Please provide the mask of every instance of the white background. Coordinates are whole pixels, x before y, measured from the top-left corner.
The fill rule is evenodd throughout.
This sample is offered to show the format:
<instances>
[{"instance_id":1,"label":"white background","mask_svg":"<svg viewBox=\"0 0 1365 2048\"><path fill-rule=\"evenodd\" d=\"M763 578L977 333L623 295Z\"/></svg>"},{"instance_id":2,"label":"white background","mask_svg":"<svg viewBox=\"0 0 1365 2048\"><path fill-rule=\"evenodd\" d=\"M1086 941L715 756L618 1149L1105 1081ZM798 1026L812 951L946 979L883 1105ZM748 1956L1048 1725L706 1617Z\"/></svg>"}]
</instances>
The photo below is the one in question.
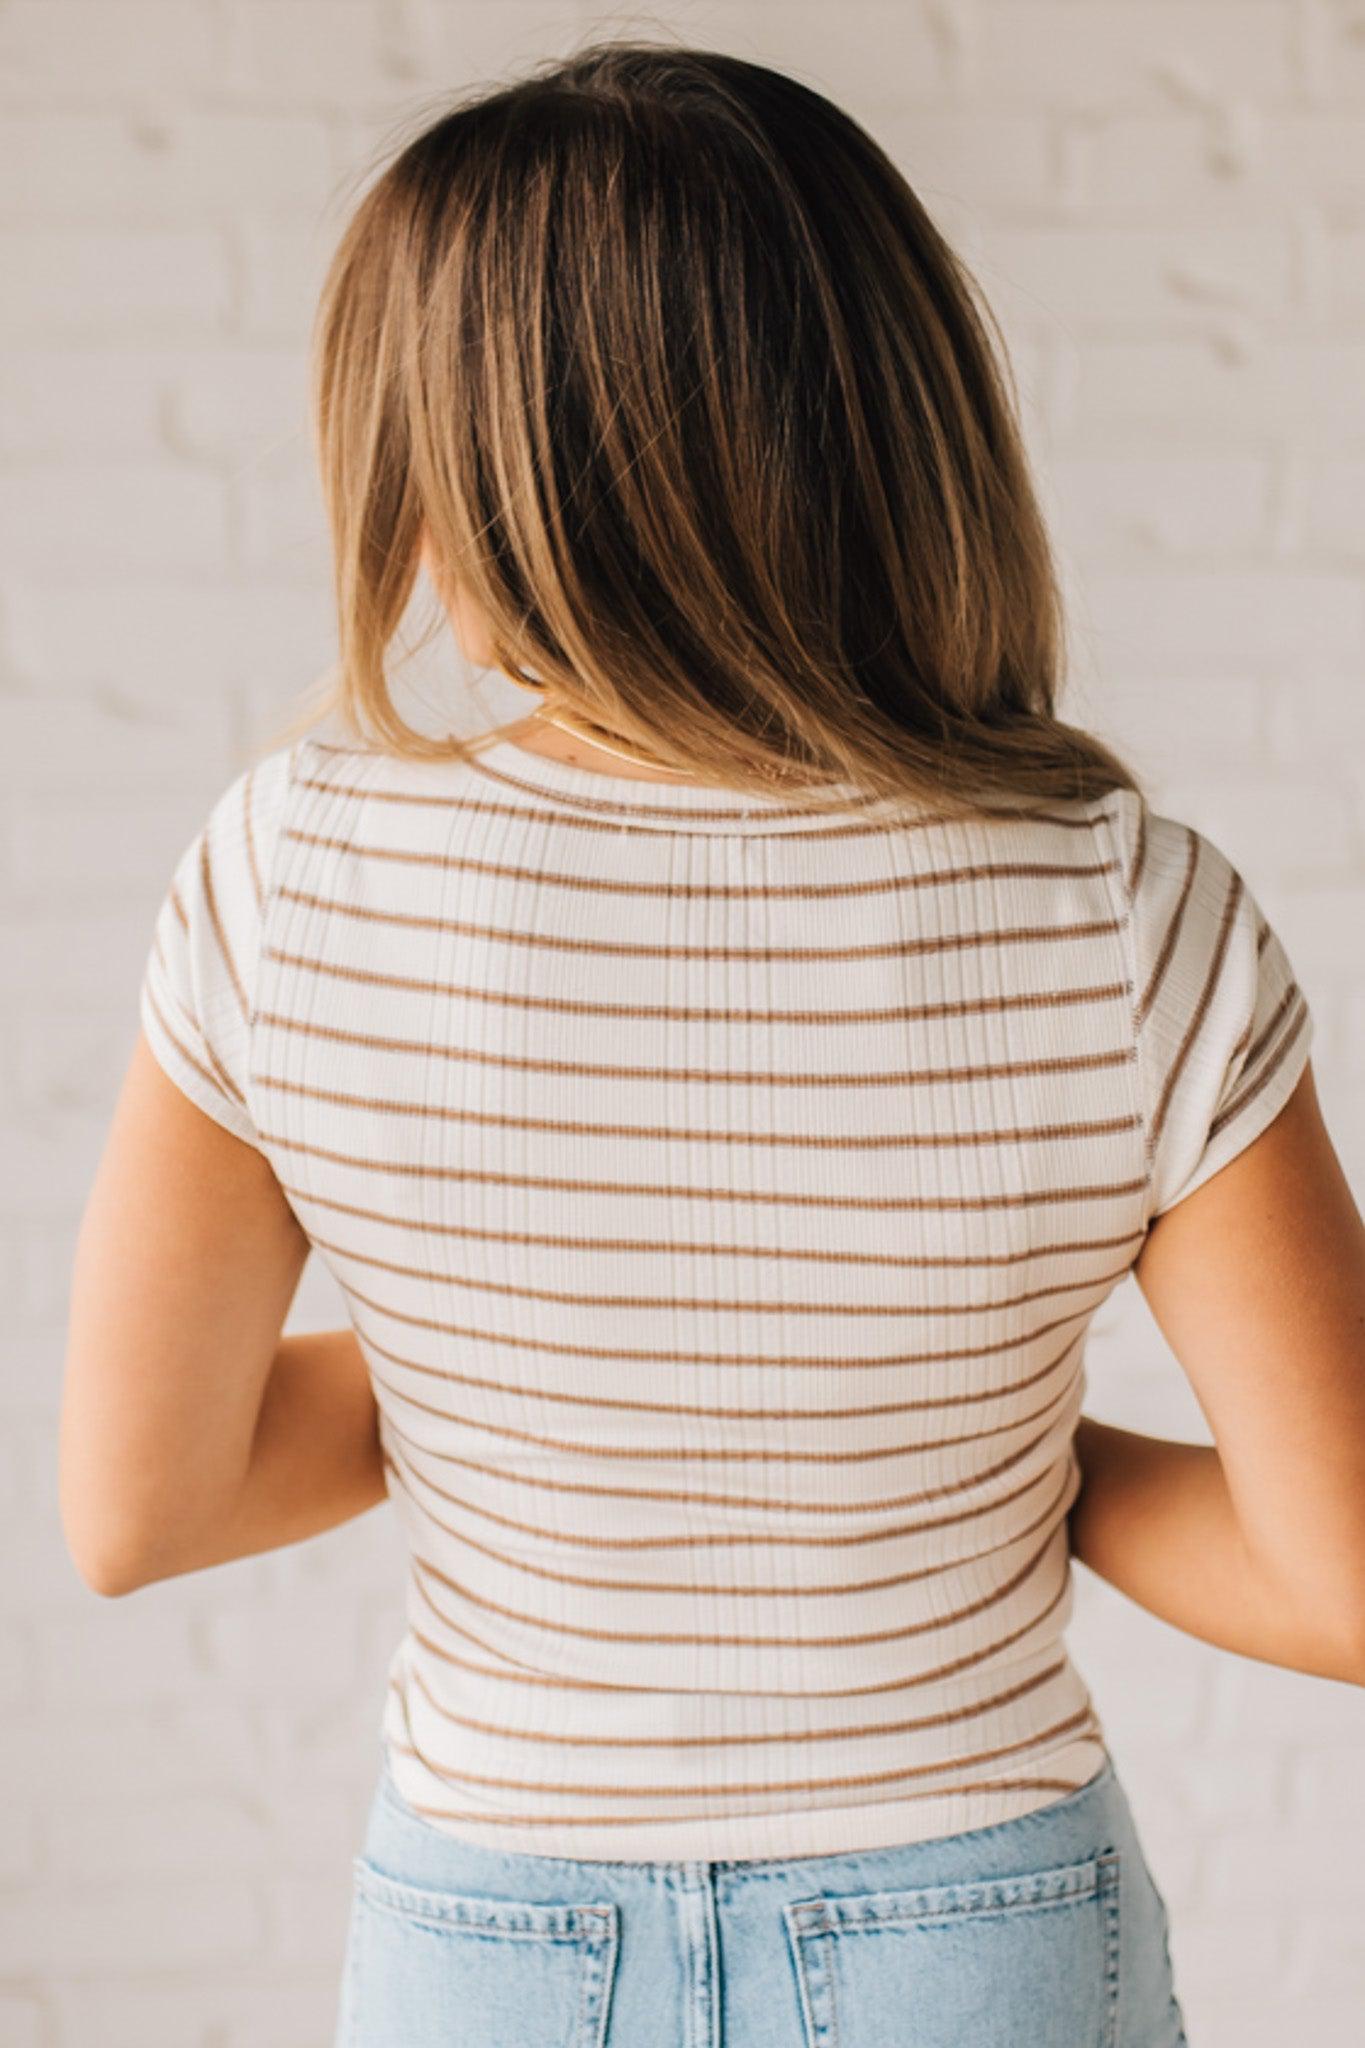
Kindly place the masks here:
<instances>
[{"instance_id":1,"label":"white background","mask_svg":"<svg viewBox=\"0 0 1365 2048\"><path fill-rule=\"evenodd\" d=\"M886 145L980 279L1004 326L1070 603L1073 679L1061 709L1126 750L1168 812L1200 826L1240 865L1285 943L1315 1014L1318 1090L1348 1176L1365 1196L1365 6L1341 0L801 0L626 14L496 0L12 0L0 10L0 367L0 919L9 988L0 1022L0 1281L8 1311L0 1341L0 2041L8 2048L324 2048L330 2043L352 1856L374 1776L385 1668L400 1626L401 1557L388 1507L308 1545L102 1602L75 1575L57 1523L55 1438L73 1238L135 1031L137 982L170 868L216 796L333 657L330 567L305 413L307 328L358 166L422 102L560 51L592 29L723 47L786 68L843 103ZM1093 1690L1171 1916L1177 1981L1196 2048L1354 2048L1365 2009L1365 1692L1226 1655L1176 1634L1078 1568L1071 1645ZM1195 1400L1130 1280L1102 1312L1090 1350L1090 1410L1131 1427L1208 1440ZM412 671L460 726L516 714L529 700L462 669L448 640ZM307 1273L291 1328L341 1324L341 1304L321 1270Z\"/></svg>"}]
</instances>

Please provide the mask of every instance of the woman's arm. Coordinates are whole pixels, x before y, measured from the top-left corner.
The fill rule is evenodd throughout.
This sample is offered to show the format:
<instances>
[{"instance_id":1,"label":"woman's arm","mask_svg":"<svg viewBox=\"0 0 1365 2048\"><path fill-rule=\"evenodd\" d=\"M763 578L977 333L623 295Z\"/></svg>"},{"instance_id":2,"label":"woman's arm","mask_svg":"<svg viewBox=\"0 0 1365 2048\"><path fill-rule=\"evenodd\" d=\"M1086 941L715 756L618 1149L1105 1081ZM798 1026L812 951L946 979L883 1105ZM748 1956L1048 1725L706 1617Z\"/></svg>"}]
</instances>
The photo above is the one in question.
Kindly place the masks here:
<instances>
[{"instance_id":1,"label":"woman's arm","mask_svg":"<svg viewBox=\"0 0 1365 2048\"><path fill-rule=\"evenodd\" d=\"M1097 1574L1160 1619L1219 1648L1310 1674L1365 1685L1360 1645L1326 1639L1309 1611L1259 1566L1245 1543L1216 1448L1151 1437L1081 1416L1075 1438L1083 1485L1067 1517L1072 1553Z\"/></svg>"},{"instance_id":2,"label":"woman's arm","mask_svg":"<svg viewBox=\"0 0 1365 2048\"><path fill-rule=\"evenodd\" d=\"M1365 1224L1322 1118L1309 1062L1286 1101L1254 1139L1203 1183L1153 1217L1132 1270L1158 1326L1190 1384L1213 1439L1209 1446L1168 1443L1090 1422L1078 1449L1092 1476L1072 1511L1079 1554L1110 1582L1164 1619L1222 1648L1307 1672L1365 1684Z\"/></svg>"},{"instance_id":3,"label":"woman's arm","mask_svg":"<svg viewBox=\"0 0 1365 2048\"><path fill-rule=\"evenodd\" d=\"M233 1505L212 1526L187 1539L182 1535L160 1558L149 1557L135 1584L139 1586L302 1541L367 1511L387 1497L376 1406L365 1358L353 1330L338 1330L282 1336L269 1374L245 1474Z\"/></svg>"},{"instance_id":4,"label":"woman's arm","mask_svg":"<svg viewBox=\"0 0 1365 2048\"><path fill-rule=\"evenodd\" d=\"M78 1234L72 1271L58 1450L59 1505L69 1554L91 1589L112 1597L143 1582L224 1522L242 1490L266 1385L311 1246L265 1155L182 1092L139 1031Z\"/></svg>"}]
</instances>

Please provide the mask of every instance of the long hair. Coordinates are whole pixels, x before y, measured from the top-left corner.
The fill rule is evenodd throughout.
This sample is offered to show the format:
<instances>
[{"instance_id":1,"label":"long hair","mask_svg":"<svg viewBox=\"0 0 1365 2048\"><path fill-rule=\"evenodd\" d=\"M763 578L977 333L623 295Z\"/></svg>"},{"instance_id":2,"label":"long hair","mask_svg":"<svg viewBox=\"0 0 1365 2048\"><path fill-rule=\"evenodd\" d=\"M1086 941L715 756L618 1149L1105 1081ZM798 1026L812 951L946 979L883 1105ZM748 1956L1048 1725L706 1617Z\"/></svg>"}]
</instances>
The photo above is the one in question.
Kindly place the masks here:
<instances>
[{"instance_id":1,"label":"long hair","mask_svg":"<svg viewBox=\"0 0 1365 2048\"><path fill-rule=\"evenodd\" d=\"M869 794L970 807L997 799L1089 799L1139 781L1102 741L1056 716L1064 640L1061 593L1017 425L999 325L904 177L863 127L814 90L772 69L717 51L609 39L449 105L389 160L346 223L326 276L313 333L313 429L333 544L339 657L322 707L381 750L423 758L462 756L481 739L420 734L397 715L384 664L427 546L438 590L468 592L507 677L549 692L579 722L679 772L739 790L843 778Z\"/></svg>"}]
</instances>

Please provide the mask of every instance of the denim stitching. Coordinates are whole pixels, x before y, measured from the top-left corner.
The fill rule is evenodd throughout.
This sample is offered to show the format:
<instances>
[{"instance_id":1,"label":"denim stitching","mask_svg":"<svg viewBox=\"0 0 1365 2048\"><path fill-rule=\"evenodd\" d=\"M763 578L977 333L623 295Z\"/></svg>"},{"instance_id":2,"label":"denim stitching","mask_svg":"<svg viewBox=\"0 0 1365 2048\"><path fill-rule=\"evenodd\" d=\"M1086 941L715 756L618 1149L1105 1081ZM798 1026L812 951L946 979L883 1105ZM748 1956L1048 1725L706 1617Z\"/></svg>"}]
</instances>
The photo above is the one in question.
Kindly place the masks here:
<instances>
[{"instance_id":1,"label":"denim stitching","mask_svg":"<svg viewBox=\"0 0 1365 2048\"><path fill-rule=\"evenodd\" d=\"M591 1976L593 1984L593 2000L592 2015L587 2024L592 2026L592 2033L584 2032L584 2048L604 2048L614 1986L619 1944L619 1912L614 1903L609 1910L602 1943L587 1950L585 1978Z\"/></svg>"},{"instance_id":2,"label":"denim stitching","mask_svg":"<svg viewBox=\"0 0 1365 2048\"><path fill-rule=\"evenodd\" d=\"M814 1937L831 1931L843 1934L876 1933L891 1927L1041 1911L1084 1903L1096 1897L1109 1883L1105 1867L1111 1855L1109 1851L1054 1870L897 1888L883 1893L865 1892L792 1901L792 1914L799 1933Z\"/></svg>"},{"instance_id":3,"label":"denim stitching","mask_svg":"<svg viewBox=\"0 0 1365 2048\"><path fill-rule=\"evenodd\" d=\"M840 2029L836 2003L833 1944L837 1932L833 1927L818 1929L812 1934L803 1934L796 1928L790 1909L783 1908L796 1972L808 2048L839 2048Z\"/></svg>"},{"instance_id":4,"label":"denim stitching","mask_svg":"<svg viewBox=\"0 0 1365 2048\"><path fill-rule=\"evenodd\" d=\"M588 2030L590 2025L593 1984L593 1968L597 1950L590 1944L581 1952L579 1980L579 2010L576 2040L586 2045L589 2039Z\"/></svg>"},{"instance_id":5,"label":"denim stitching","mask_svg":"<svg viewBox=\"0 0 1365 2048\"><path fill-rule=\"evenodd\" d=\"M348 1956L343 1996L345 2020L345 2037L338 2048L357 2048L359 2021L359 1989L362 1978L360 1963L360 1950L364 1941L368 1915L358 1908L358 1902L353 1898L351 1927L348 1939Z\"/></svg>"},{"instance_id":6,"label":"denim stitching","mask_svg":"<svg viewBox=\"0 0 1365 2048\"><path fill-rule=\"evenodd\" d=\"M850 1933L879 1933L905 1921L893 1911L871 1913L864 1919L841 1920L826 1911L839 1900L789 1901L783 1912L809 2048L839 2048L840 2035L833 1953L833 1942ZM1013 1913L1097 1903L1101 1913L1104 1966L1104 2006L1102 2048L1117 2048L1120 1986L1120 1849L1110 1842L1088 1859L1094 1870L1085 1883L1073 1876L1067 1889L1029 1896L1026 1890L1016 1901L999 1909ZM920 1887L924 1893L980 1891L982 1899L945 1908L931 1917L949 1922L959 1913L969 1917L998 1910L991 1903L992 1888L1016 1882L1025 1887L1038 1882L1047 1873L1020 1873L1017 1880L968 1880L959 1885ZM1187 2048L1183 2035L1177 2048Z\"/></svg>"},{"instance_id":7,"label":"denim stitching","mask_svg":"<svg viewBox=\"0 0 1365 2048\"><path fill-rule=\"evenodd\" d=\"M1110 1845L1099 1856L1101 1902L1104 1915L1106 2012L1105 2017L1105 2048L1116 2048L1120 2038L1119 2029L1121 1986L1120 1962L1121 1922L1121 1854L1117 1846Z\"/></svg>"},{"instance_id":8,"label":"denim stitching","mask_svg":"<svg viewBox=\"0 0 1365 2048\"><path fill-rule=\"evenodd\" d=\"M807 1863L845 1862L875 1869L879 1863L891 1860L918 1843L906 1842L873 1849L830 1852L813 1856L772 1862L762 1859L720 1859L712 1862L713 1871L737 1875L750 1882L804 1875ZM974 1844L1007 1830L1017 1834L1029 1823L1046 1823L1064 1811L1074 1811L1080 1802L1102 1790L1116 1775L1111 1757L1092 1778L1063 1798L1009 1819L964 1832L952 1838ZM926 1839L926 1846L947 1838L933 1837ZM624 1869L650 1866L616 1865Z\"/></svg>"},{"instance_id":9,"label":"denim stitching","mask_svg":"<svg viewBox=\"0 0 1365 2048\"><path fill-rule=\"evenodd\" d=\"M575 1904L478 1897L443 1891L438 1885L421 1885L394 1878L361 1856L354 1859L354 1882L370 1906L408 1918L451 1927L495 1932L505 1938L598 1944L610 1938L610 1927L618 1908L610 1901Z\"/></svg>"}]
</instances>

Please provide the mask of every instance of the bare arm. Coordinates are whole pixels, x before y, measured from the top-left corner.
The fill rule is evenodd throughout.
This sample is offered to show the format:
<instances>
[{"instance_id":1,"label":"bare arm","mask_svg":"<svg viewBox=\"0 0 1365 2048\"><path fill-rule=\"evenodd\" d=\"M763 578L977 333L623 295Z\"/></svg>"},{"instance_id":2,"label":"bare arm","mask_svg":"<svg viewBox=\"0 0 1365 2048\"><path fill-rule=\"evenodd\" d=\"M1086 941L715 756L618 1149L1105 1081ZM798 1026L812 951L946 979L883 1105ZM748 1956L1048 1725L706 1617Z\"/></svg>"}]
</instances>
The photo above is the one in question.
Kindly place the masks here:
<instances>
[{"instance_id":1,"label":"bare arm","mask_svg":"<svg viewBox=\"0 0 1365 2048\"><path fill-rule=\"evenodd\" d=\"M1155 1438L1082 1416L1075 1437L1083 1484L1067 1519L1073 1556L1156 1617L1219 1648L1309 1674L1365 1685L1365 1659L1355 1641L1326 1633L1262 1571L1247 1548L1216 1448Z\"/></svg>"},{"instance_id":2,"label":"bare arm","mask_svg":"<svg viewBox=\"0 0 1365 2048\"><path fill-rule=\"evenodd\" d=\"M188 1540L183 1535L160 1555L147 1553L133 1578L120 1591L299 1542L369 1510L387 1497L376 1407L366 1362L353 1330L338 1330L282 1336L267 1382L245 1475L232 1505Z\"/></svg>"},{"instance_id":3,"label":"bare arm","mask_svg":"<svg viewBox=\"0 0 1365 2048\"><path fill-rule=\"evenodd\" d=\"M299 1540L371 1505L384 1494L372 1397L359 1344L350 1330L284 1337L281 1331L310 1247L264 1156L204 1114L167 1079L140 1034L80 1230L73 1272L60 1435L60 1503L69 1552L88 1585L113 1596L161 1578Z\"/></svg>"},{"instance_id":4,"label":"bare arm","mask_svg":"<svg viewBox=\"0 0 1365 2048\"><path fill-rule=\"evenodd\" d=\"M1320 1115L1310 1063L1281 1112L1251 1144L1193 1193L1155 1218L1133 1271L1157 1321L1190 1380L1217 1447L1169 1444L1086 1420L1077 1445L1085 1481L1070 1518L1078 1556L1149 1610L1209 1642L1295 1669L1365 1682L1365 1227Z\"/></svg>"}]
</instances>

